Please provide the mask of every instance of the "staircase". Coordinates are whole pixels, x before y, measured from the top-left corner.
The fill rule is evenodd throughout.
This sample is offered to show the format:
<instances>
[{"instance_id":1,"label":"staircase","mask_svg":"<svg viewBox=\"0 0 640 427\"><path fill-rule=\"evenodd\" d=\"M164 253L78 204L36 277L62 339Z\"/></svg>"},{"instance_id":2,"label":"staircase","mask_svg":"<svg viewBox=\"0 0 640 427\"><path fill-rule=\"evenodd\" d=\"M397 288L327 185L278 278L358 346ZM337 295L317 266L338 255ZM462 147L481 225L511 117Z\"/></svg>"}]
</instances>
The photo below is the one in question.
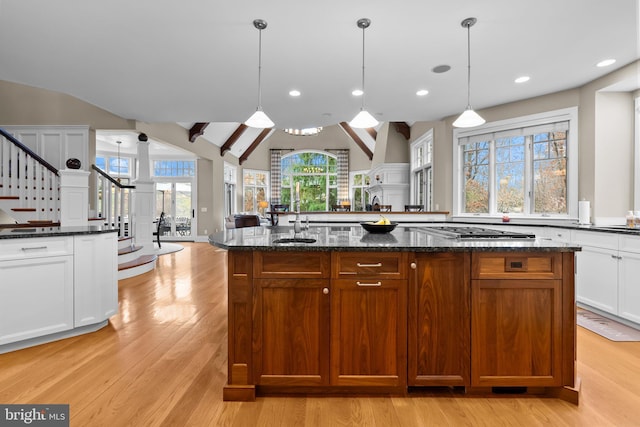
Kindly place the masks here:
<instances>
[{"instance_id":1,"label":"staircase","mask_svg":"<svg viewBox=\"0 0 640 427\"><path fill-rule=\"evenodd\" d=\"M0 128L0 228L47 227L65 225L60 223L60 182L58 170L15 138L11 134ZM118 280L129 278L155 269L157 257L152 249L136 246L134 236L130 235L132 215L129 214L129 203L135 187L123 185L93 165L96 174L98 197L100 204L99 218L89 218L89 225L103 225L117 228L119 236L118 253Z\"/></svg>"},{"instance_id":2,"label":"staircase","mask_svg":"<svg viewBox=\"0 0 640 427\"><path fill-rule=\"evenodd\" d=\"M155 268L157 257L155 254L148 254L138 255L143 248L144 247L135 245L132 237L120 237L118 240L118 279L120 280L132 277L151 271Z\"/></svg>"},{"instance_id":3,"label":"staircase","mask_svg":"<svg viewBox=\"0 0 640 427\"><path fill-rule=\"evenodd\" d=\"M60 215L60 194L58 170L4 130L0 128L0 226L6 227L17 224L21 226L48 225L59 225Z\"/></svg>"}]
</instances>

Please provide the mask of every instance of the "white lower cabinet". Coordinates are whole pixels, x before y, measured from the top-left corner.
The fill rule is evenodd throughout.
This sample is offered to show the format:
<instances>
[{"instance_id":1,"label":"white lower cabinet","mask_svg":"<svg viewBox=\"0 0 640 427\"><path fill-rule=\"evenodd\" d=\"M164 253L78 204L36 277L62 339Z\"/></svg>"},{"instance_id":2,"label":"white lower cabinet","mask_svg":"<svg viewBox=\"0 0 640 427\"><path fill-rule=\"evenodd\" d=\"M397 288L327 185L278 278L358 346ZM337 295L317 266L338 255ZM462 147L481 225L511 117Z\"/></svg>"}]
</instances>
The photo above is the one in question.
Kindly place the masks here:
<instances>
[{"instance_id":1,"label":"white lower cabinet","mask_svg":"<svg viewBox=\"0 0 640 427\"><path fill-rule=\"evenodd\" d=\"M576 297L577 301L621 318L640 324L640 236L588 231L575 231L573 242L581 246L583 251L576 252L577 261L576 266Z\"/></svg>"},{"instance_id":2,"label":"white lower cabinet","mask_svg":"<svg viewBox=\"0 0 640 427\"><path fill-rule=\"evenodd\" d=\"M587 246L582 246L582 251L576 253L576 297L577 301L612 314L616 314L618 310L618 268L619 264L618 255L618 251L609 249Z\"/></svg>"},{"instance_id":3,"label":"white lower cabinet","mask_svg":"<svg viewBox=\"0 0 640 427\"><path fill-rule=\"evenodd\" d=\"M110 232L93 234L65 236L10 239L2 240L0 246L0 353L94 330L102 326L104 321L117 312L118 306L117 262L117 234Z\"/></svg>"},{"instance_id":4,"label":"white lower cabinet","mask_svg":"<svg viewBox=\"0 0 640 427\"><path fill-rule=\"evenodd\" d=\"M117 279L117 238L115 233L99 234L74 236L74 251L75 255L74 272L74 297L75 327L85 326L103 321L116 313L118 308Z\"/></svg>"},{"instance_id":5,"label":"white lower cabinet","mask_svg":"<svg viewBox=\"0 0 640 427\"><path fill-rule=\"evenodd\" d=\"M619 292L618 315L623 318L634 322L640 324L640 237L632 236L621 236L619 245L620 249L619 272Z\"/></svg>"},{"instance_id":6,"label":"white lower cabinet","mask_svg":"<svg viewBox=\"0 0 640 427\"><path fill-rule=\"evenodd\" d=\"M73 277L73 255L0 261L0 345L73 329L74 324Z\"/></svg>"},{"instance_id":7,"label":"white lower cabinet","mask_svg":"<svg viewBox=\"0 0 640 427\"><path fill-rule=\"evenodd\" d=\"M582 250L576 253L576 297L577 301L611 314L617 315L618 309L618 272L619 266L618 243L618 235L613 233L596 232L592 231L575 230L572 237L572 242L581 246Z\"/></svg>"}]
</instances>

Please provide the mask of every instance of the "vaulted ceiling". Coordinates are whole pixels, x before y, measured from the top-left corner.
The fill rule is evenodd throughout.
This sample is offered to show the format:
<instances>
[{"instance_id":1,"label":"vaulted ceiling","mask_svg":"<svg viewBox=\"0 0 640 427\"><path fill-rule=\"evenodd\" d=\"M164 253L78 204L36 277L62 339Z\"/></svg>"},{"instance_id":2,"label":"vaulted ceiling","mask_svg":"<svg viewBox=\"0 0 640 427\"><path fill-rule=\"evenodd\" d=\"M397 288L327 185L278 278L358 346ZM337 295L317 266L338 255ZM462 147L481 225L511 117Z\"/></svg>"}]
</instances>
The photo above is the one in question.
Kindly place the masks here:
<instances>
[{"instance_id":1,"label":"vaulted ceiling","mask_svg":"<svg viewBox=\"0 0 640 427\"><path fill-rule=\"evenodd\" d=\"M0 0L0 79L70 94L122 117L145 122L177 122L189 130L196 123L211 123L203 134L220 148L257 106L258 32L251 23L256 18L267 20L268 26L262 33L262 107L279 129L335 125L350 120L359 111L361 99L350 93L361 86L362 32L356 25L358 18L371 18L372 24L366 31L366 108L381 121L409 122L435 120L462 112L467 102L467 32L459 25L464 18L475 16L479 21L471 29L472 105L478 109L576 87L640 58L638 0L538 0L534 1L492 0L407 0L399 2L372 0L305 2L290 0L229 2L217 0L158 1ZM246 129L230 151L241 153L261 134L261 130ZM605 58L616 58L614 65L600 69L594 65ZM450 65L450 72L436 73L431 70L438 65ZM515 84L515 77L530 75L528 83ZM428 96L416 96L418 89L429 90ZM292 88L301 91L300 97L290 97Z\"/></svg>"}]
</instances>

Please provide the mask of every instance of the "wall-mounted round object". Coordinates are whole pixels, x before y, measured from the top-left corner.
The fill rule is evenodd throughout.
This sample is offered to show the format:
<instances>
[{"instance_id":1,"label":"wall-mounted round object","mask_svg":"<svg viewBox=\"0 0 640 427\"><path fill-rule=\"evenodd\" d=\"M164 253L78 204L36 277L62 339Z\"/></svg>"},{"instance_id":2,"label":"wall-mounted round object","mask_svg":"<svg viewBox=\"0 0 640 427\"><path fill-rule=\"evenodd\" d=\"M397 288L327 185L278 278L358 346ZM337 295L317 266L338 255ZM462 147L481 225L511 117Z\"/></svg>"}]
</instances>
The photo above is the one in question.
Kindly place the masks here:
<instances>
[{"instance_id":1,"label":"wall-mounted round object","mask_svg":"<svg viewBox=\"0 0 640 427\"><path fill-rule=\"evenodd\" d=\"M66 167L69 169L73 169L75 170L80 169L81 165L81 163L79 159L75 158L71 158L66 161Z\"/></svg>"}]
</instances>

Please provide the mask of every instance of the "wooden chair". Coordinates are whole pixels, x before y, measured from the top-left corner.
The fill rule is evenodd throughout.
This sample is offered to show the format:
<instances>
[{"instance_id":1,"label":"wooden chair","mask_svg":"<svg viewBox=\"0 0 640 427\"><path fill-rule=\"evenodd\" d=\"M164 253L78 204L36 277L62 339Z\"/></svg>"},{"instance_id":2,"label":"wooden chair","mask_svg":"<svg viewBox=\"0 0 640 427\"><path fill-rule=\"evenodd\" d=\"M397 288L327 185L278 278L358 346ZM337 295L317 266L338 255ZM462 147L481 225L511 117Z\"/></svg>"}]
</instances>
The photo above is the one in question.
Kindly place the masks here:
<instances>
[{"instance_id":1,"label":"wooden chair","mask_svg":"<svg viewBox=\"0 0 640 427\"><path fill-rule=\"evenodd\" d=\"M156 222L156 230L157 231L153 232L153 236L156 236L156 240L159 248L161 248L161 244L160 237L163 233L164 229L166 228L165 213L161 212L159 219Z\"/></svg>"},{"instance_id":2,"label":"wooden chair","mask_svg":"<svg viewBox=\"0 0 640 427\"><path fill-rule=\"evenodd\" d=\"M422 212L423 210L423 206L421 205L404 205L404 208L405 212Z\"/></svg>"},{"instance_id":3,"label":"wooden chair","mask_svg":"<svg viewBox=\"0 0 640 427\"><path fill-rule=\"evenodd\" d=\"M379 211L384 212L391 212L392 208L392 205L379 205Z\"/></svg>"},{"instance_id":4,"label":"wooden chair","mask_svg":"<svg viewBox=\"0 0 640 427\"><path fill-rule=\"evenodd\" d=\"M289 205L285 204L272 204L271 207L270 215L271 225L274 226L278 225L279 221L278 211L279 212L288 212L289 210Z\"/></svg>"}]
</instances>

